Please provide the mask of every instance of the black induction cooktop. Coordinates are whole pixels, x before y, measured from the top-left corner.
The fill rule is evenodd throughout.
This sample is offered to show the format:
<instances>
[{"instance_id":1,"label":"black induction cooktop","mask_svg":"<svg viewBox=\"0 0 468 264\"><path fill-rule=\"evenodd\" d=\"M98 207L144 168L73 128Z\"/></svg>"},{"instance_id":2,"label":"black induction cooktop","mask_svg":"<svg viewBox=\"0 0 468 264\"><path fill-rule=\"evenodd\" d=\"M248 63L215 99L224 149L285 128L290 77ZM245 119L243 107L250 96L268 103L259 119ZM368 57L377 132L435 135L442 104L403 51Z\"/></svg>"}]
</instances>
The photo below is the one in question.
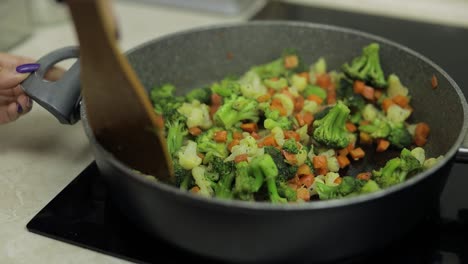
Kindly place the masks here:
<instances>
[{"instance_id":1,"label":"black induction cooktop","mask_svg":"<svg viewBox=\"0 0 468 264\"><path fill-rule=\"evenodd\" d=\"M194 261L214 262L215 261L182 250L156 237L150 237L128 221L116 208L109 199L106 187L94 161L77 176L77 177L34 217L27 225L29 231L68 243L138 263L161 263L161 254L171 256L171 262ZM251 19L254 20L291 20L323 23L357 29L380 35L405 45L427 56L447 71L468 95L468 75L464 73L468 59L468 33L467 29L346 12L305 6L289 3L269 1L267 5ZM468 164L455 164L449 176L447 184L441 197L440 208L429 214L417 227L401 240L380 251L351 259L345 263L416 263L447 264L468 263L468 197L465 191L468 185Z\"/></svg>"}]
</instances>

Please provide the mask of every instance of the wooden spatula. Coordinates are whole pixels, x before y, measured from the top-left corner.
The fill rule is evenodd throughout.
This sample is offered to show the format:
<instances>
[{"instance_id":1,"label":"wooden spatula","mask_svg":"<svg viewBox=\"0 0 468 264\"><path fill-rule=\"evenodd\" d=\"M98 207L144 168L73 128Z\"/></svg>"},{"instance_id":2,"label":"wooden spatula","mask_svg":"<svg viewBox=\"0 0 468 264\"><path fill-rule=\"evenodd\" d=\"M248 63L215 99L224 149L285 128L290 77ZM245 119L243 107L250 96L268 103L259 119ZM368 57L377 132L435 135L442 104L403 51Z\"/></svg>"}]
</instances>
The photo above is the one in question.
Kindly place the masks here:
<instances>
[{"instance_id":1,"label":"wooden spatula","mask_svg":"<svg viewBox=\"0 0 468 264\"><path fill-rule=\"evenodd\" d=\"M82 96L85 103L87 118L97 140L120 160L132 168L146 174L150 174L160 179L169 179L172 174L172 167L167 150L166 144L161 132L162 128L157 125L157 118L147 93L128 61L117 46L115 38L116 31L110 3L106 0L68 0L67 2L78 37L80 49L80 57Z\"/></svg>"}]
</instances>

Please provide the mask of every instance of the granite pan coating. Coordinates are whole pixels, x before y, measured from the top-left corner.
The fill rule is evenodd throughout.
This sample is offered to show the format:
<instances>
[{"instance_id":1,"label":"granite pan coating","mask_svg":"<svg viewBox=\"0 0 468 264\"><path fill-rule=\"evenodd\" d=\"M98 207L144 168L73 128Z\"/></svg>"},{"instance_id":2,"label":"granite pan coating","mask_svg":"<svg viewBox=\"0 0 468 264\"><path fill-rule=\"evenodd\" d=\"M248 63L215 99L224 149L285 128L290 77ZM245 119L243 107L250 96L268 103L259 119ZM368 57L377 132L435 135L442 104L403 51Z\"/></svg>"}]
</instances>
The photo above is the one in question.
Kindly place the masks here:
<instances>
[{"instance_id":1,"label":"granite pan coating","mask_svg":"<svg viewBox=\"0 0 468 264\"><path fill-rule=\"evenodd\" d=\"M345 62L360 54L362 47L374 41L379 43L383 70L387 75L395 72L409 89L414 99L412 103L415 109L413 118L427 122L431 128L431 137L426 149L429 156L445 155L444 160L435 167L408 180L404 183L376 193L341 200L323 201L293 205L275 205L267 203L251 203L203 198L183 192L171 186L146 180L116 159L96 142L86 122L86 109L82 106L81 115L85 131L90 141L98 166L110 187L112 197L136 227L163 238L184 249L219 260L253 262L289 260L306 257L309 262L323 262L341 260L382 247L401 237L419 222L433 208L438 205L439 197L454 161L455 153L460 146L467 130L467 109L465 99L457 85L442 69L419 54L392 42L369 34L331 26L307 23L276 21L266 21L224 25L181 32L145 43L127 53L129 60L146 88L165 83L174 83L180 94L230 75L244 73L251 65L267 62L278 57L285 48L296 48L308 65L321 56L325 58L330 69L338 69ZM436 90L430 87L430 77L435 74L440 84Z\"/></svg>"}]
</instances>

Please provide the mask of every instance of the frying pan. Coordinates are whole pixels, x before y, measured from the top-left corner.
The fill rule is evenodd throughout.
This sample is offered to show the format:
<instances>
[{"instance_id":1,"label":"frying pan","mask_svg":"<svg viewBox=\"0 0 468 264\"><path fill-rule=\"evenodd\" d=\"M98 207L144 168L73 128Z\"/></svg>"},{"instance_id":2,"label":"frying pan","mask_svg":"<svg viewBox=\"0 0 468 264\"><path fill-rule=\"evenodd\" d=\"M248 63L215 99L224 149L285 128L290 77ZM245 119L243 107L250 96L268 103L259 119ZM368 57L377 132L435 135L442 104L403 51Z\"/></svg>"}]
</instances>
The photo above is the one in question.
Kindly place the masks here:
<instances>
[{"instance_id":1,"label":"frying pan","mask_svg":"<svg viewBox=\"0 0 468 264\"><path fill-rule=\"evenodd\" d=\"M466 161L468 144L465 138L468 126L468 110L465 98L455 81L441 68L419 53L389 40L363 32L339 27L312 23L277 21L263 21L220 25L189 30L172 34L141 44L125 54L146 89L165 83L172 83L178 88L177 93L184 94L193 88L208 84L233 74L239 75L255 64L265 63L278 57L285 48L295 48L308 65L323 55L330 69L339 69L342 64L360 54L362 47L372 42L379 42L382 67L386 74L395 73L410 90L414 112L412 118L429 123L432 133L425 148L428 157L445 156L436 166L409 179L403 183L378 192L344 199L282 205L254 202L231 201L200 197L159 182L147 180L117 158L96 140L88 123L86 105L79 101L79 78L62 78L63 89L46 90L46 84L32 75L24 89L47 108L65 111L51 111L64 123L73 123L80 118L94 154L97 165L107 184L113 201L136 227L192 252L219 260L255 262L289 260L304 257L311 262L323 262L341 260L383 247L400 238L413 228L432 210L438 206L439 198L453 164L457 161ZM66 48L40 58L41 67L46 68L69 55L75 48ZM380 166L379 160L372 157L357 166ZM432 89L430 79L434 74L438 80L438 89ZM40 98L54 98L54 106Z\"/></svg>"}]
</instances>

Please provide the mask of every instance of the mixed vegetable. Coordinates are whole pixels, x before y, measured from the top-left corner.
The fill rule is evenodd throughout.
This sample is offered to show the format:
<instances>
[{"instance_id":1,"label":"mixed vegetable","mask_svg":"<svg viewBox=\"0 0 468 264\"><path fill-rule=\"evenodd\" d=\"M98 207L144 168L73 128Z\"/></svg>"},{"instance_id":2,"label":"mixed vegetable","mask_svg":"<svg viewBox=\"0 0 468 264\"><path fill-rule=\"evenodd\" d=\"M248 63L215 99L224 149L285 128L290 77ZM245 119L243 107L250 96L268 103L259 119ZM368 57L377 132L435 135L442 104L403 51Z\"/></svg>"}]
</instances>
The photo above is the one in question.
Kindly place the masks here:
<instances>
[{"instance_id":1,"label":"mixed vegetable","mask_svg":"<svg viewBox=\"0 0 468 264\"><path fill-rule=\"evenodd\" d=\"M372 43L362 49L362 54L343 66L339 71L328 70L325 59L321 58L311 65L306 65L295 51L287 50L276 60L252 67L240 77L228 77L204 87L194 89L184 96L176 96L174 85L168 84L152 88L151 97L167 138L168 149L174 164L174 184L179 188L202 196L251 201L269 201L275 203L299 202L341 198L373 192L398 184L415 174L431 167L441 158L426 158L424 149L430 130L428 124L421 122L409 122L412 112L410 92L395 74L385 76L380 64L378 43ZM388 157L381 166L358 171L351 169L371 158Z\"/></svg>"}]
</instances>

